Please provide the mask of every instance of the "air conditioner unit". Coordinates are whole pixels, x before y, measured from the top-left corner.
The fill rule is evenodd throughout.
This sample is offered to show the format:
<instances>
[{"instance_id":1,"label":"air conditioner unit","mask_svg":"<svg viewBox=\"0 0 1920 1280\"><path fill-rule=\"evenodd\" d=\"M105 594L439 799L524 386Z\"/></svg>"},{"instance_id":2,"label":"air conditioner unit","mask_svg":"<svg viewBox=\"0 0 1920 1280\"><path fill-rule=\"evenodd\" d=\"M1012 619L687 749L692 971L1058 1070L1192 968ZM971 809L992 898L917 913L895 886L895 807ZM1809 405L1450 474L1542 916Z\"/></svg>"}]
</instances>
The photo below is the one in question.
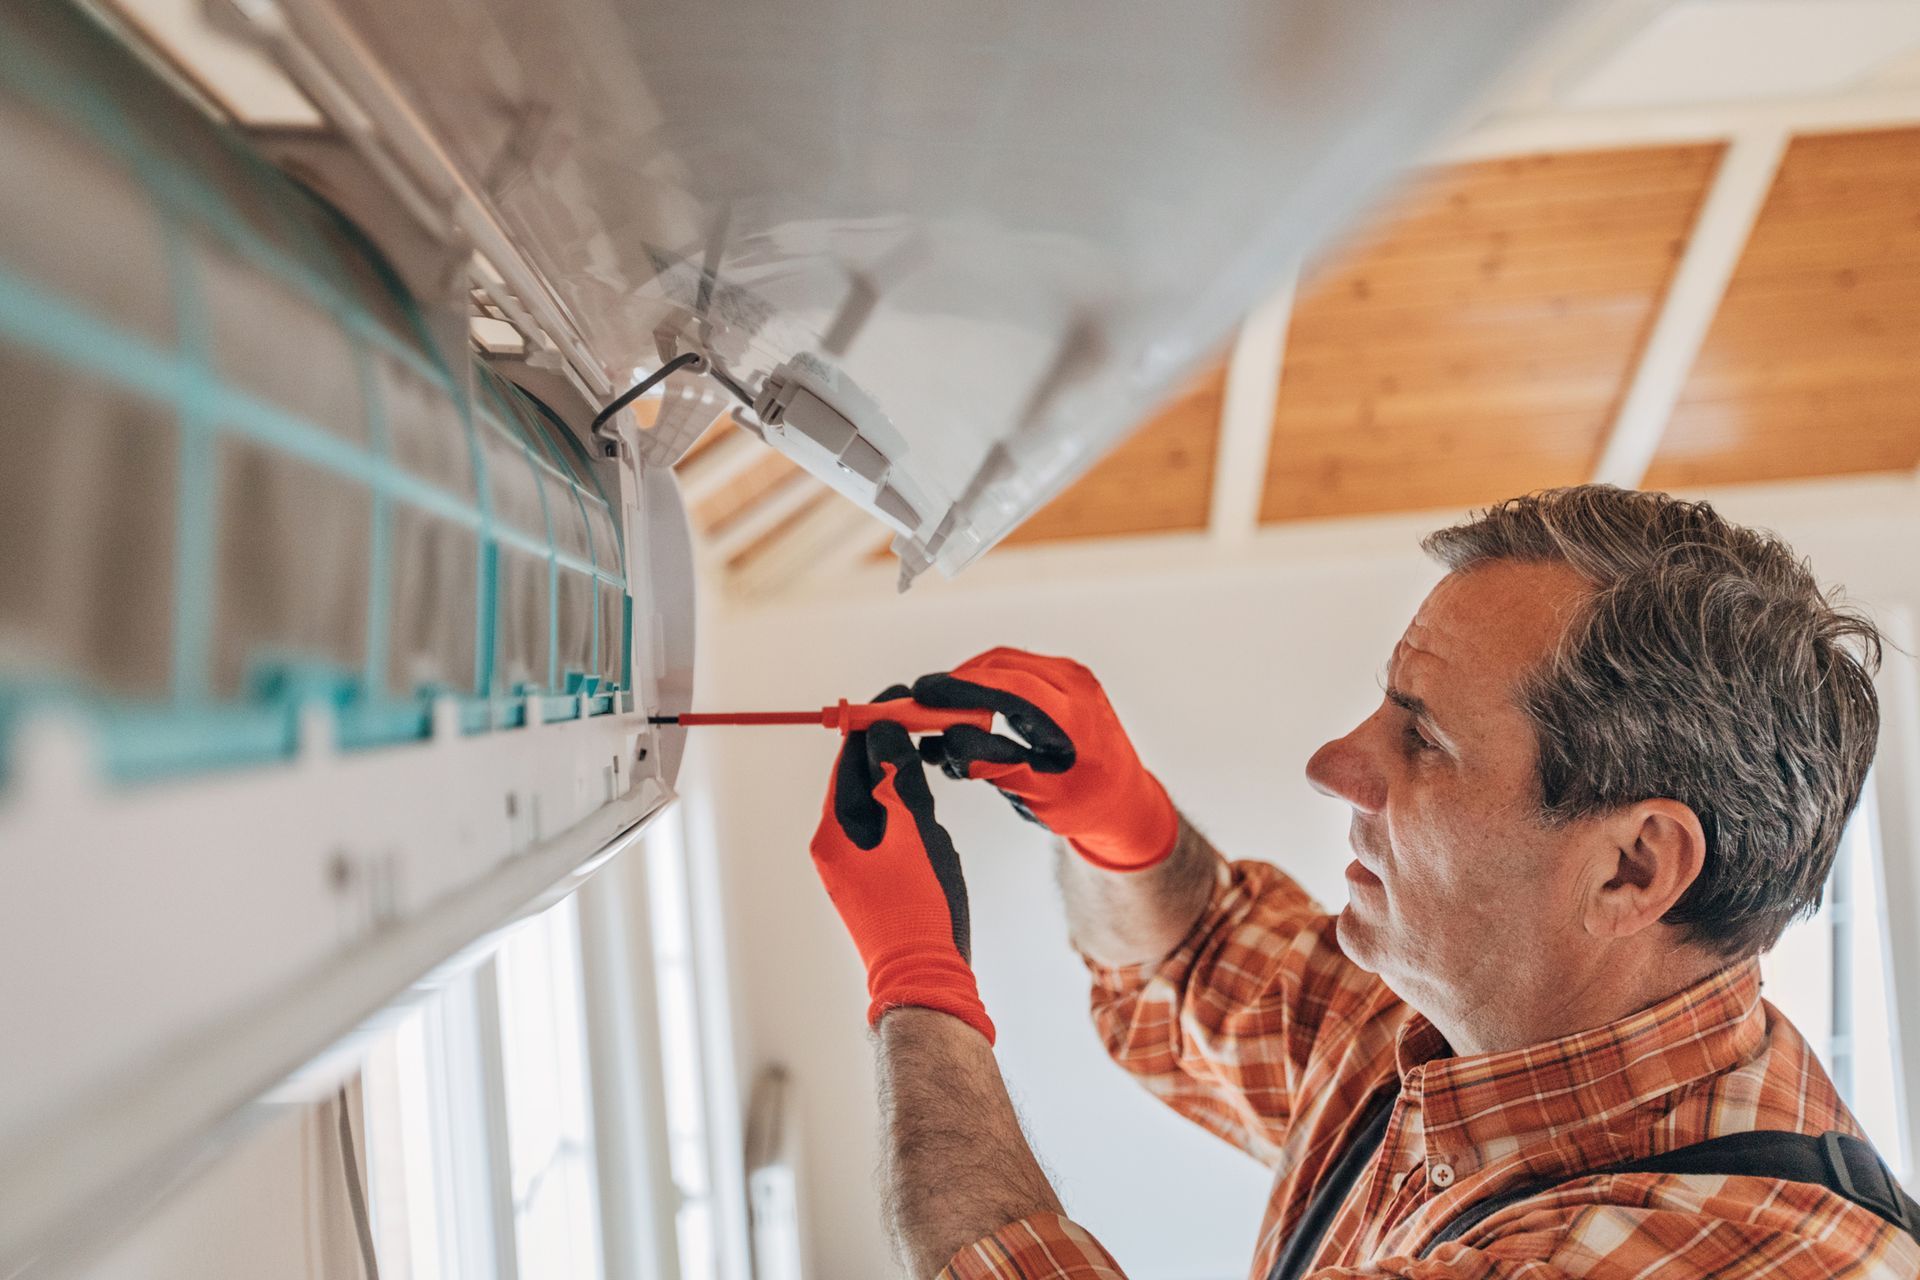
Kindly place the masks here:
<instances>
[{"instance_id":1,"label":"air conditioner unit","mask_svg":"<svg viewBox=\"0 0 1920 1280\"><path fill-rule=\"evenodd\" d=\"M965 567L1109 447L1555 11L1547 0L1238 0L1201 9L1135 0L1030 5L457 0L15 0L0 23L0 650L0 1272L142 1195L247 1117L250 1103L418 983L621 848L672 798L681 741L647 716L688 707L692 688L693 559L670 464L730 405L745 429L823 478L891 530L904 577ZM631 384L666 370L669 393L650 429L608 410Z\"/></svg>"}]
</instances>

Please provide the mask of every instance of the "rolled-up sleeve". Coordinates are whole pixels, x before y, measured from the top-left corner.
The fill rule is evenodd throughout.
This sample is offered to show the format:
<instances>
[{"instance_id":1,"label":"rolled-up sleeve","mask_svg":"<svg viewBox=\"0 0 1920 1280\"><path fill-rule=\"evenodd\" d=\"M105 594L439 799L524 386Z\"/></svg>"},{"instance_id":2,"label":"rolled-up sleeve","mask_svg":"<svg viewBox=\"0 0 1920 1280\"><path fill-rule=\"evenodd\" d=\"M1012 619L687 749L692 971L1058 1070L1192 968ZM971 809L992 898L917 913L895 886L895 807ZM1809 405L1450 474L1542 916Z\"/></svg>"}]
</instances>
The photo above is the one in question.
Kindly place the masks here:
<instances>
[{"instance_id":1,"label":"rolled-up sleeve","mask_svg":"<svg viewBox=\"0 0 1920 1280\"><path fill-rule=\"evenodd\" d=\"M960 1251L935 1280L1126 1280L1125 1273L1092 1235L1071 1220L1056 1214L1040 1214L1011 1223Z\"/></svg>"},{"instance_id":2,"label":"rolled-up sleeve","mask_svg":"<svg viewBox=\"0 0 1920 1280\"><path fill-rule=\"evenodd\" d=\"M1338 948L1334 923L1296 882L1268 862L1217 862L1215 889L1193 930L1177 949L1157 965L1107 969L1088 960L1093 979L1092 1014L1112 1058L1173 1109L1271 1166L1278 1159L1300 1081L1312 1056L1336 1048L1328 1043L1389 997L1377 979L1354 966Z\"/></svg>"}]
</instances>

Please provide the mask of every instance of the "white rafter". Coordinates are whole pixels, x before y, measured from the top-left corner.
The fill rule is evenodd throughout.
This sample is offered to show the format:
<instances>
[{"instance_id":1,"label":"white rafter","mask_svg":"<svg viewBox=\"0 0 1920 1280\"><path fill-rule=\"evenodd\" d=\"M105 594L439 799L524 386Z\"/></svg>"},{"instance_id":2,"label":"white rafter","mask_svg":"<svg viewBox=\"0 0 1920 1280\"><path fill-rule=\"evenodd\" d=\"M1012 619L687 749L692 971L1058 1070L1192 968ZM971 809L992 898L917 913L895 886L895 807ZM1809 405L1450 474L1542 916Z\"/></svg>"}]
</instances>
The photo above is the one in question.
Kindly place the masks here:
<instances>
[{"instance_id":1,"label":"white rafter","mask_svg":"<svg viewBox=\"0 0 1920 1280\"><path fill-rule=\"evenodd\" d=\"M1212 481L1209 529L1211 536L1222 543L1243 543L1256 530L1266 477L1288 325L1292 311L1297 273L1289 273L1286 283L1269 302L1250 314L1240 329L1229 358Z\"/></svg>"},{"instance_id":2,"label":"white rafter","mask_svg":"<svg viewBox=\"0 0 1920 1280\"><path fill-rule=\"evenodd\" d=\"M697 506L743 474L765 455L765 446L744 429L729 425L724 434L703 452L675 469L685 502L690 508Z\"/></svg>"},{"instance_id":3,"label":"white rafter","mask_svg":"<svg viewBox=\"0 0 1920 1280\"><path fill-rule=\"evenodd\" d=\"M703 536L701 540L703 552L723 564L771 532L823 491L823 487L807 472L797 469L773 489L737 515Z\"/></svg>"},{"instance_id":4,"label":"white rafter","mask_svg":"<svg viewBox=\"0 0 1920 1280\"><path fill-rule=\"evenodd\" d=\"M1482 120L1428 155L1426 163L1441 164L1580 150L1709 142L1768 132L1792 134L1920 125L1920 90L1909 87L1869 88L1862 91L1826 96L1696 105L1527 112L1499 115Z\"/></svg>"},{"instance_id":5,"label":"white rafter","mask_svg":"<svg viewBox=\"0 0 1920 1280\"><path fill-rule=\"evenodd\" d=\"M879 521L829 489L830 496L728 576L729 585L742 597L765 598L845 573L873 548L876 537L885 530Z\"/></svg>"},{"instance_id":6,"label":"white rafter","mask_svg":"<svg viewBox=\"0 0 1920 1280\"><path fill-rule=\"evenodd\" d=\"M1607 436L1594 480L1636 488L1645 476L1776 175L1790 136L1784 129L1751 130L1735 137L1726 151L1670 283L1634 374Z\"/></svg>"}]
</instances>

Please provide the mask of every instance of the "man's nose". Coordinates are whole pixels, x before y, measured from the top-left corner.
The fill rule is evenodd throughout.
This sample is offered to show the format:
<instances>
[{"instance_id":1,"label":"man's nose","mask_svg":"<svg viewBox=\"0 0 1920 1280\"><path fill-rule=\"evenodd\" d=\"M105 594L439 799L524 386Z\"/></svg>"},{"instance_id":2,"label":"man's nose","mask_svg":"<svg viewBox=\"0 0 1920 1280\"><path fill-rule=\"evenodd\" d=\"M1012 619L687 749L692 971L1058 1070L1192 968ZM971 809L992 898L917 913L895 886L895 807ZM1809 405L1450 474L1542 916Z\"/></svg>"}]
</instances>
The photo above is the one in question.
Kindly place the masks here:
<instances>
[{"instance_id":1,"label":"man's nose","mask_svg":"<svg viewBox=\"0 0 1920 1280\"><path fill-rule=\"evenodd\" d=\"M1306 775L1310 785L1323 794L1345 801L1357 810L1370 814L1379 812L1385 805L1387 792L1386 779L1358 739L1361 730L1357 729L1344 737L1328 742L1315 752L1307 764Z\"/></svg>"}]
</instances>

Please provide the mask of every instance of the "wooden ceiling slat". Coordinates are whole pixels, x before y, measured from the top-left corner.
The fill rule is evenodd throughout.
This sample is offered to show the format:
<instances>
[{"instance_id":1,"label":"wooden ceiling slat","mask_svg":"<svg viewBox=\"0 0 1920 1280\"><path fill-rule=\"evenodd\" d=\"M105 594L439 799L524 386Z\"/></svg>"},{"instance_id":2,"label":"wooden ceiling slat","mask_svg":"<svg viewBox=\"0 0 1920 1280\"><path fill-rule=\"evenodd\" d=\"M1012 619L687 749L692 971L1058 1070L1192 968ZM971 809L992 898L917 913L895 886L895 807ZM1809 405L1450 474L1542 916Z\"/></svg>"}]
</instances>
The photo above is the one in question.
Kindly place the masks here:
<instances>
[{"instance_id":1,"label":"wooden ceiling slat","mask_svg":"<svg viewBox=\"0 0 1920 1280\"><path fill-rule=\"evenodd\" d=\"M1523 466L1531 450L1538 449L1547 459L1562 459L1567 466L1585 466L1591 459L1593 437L1609 420L1606 406L1561 407L1454 416L1450 422L1441 422L1435 414L1420 414L1417 419L1423 438L1423 464L1415 469L1406 466L1405 427L1392 420L1358 425L1348 421L1302 424L1288 436L1302 446L1302 456L1314 456L1316 469L1325 473L1321 453L1337 459L1399 466L1410 472L1405 488L1430 491L1461 483L1461 478L1447 473L1463 459L1493 455L1514 456ZM1512 436L1528 436L1526 448L1513 448ZM1451 505L1443 501L1385 510L1418 509L1422 506ZM1328 495L1334 502L1343 500L1342 495Z\"/></svg>"},{"instance_id":2,"label":"wooden ceiling slat","mask_svg":"<svg viewBox=\"0 0 1920 1280\"><path fill-rule=\"evenodd\" d=\"M1692 405L1711 405L1725 401L1758 401L1769 395L1790 395L1857 387L1861 393L1886 386L1906 386L1915 379L1888 375L1888 359L1920 365L1920 352L1915 349L1911 337L1900 344L1885 344L1877 349L1863 349L1828 359L1783 362L1764 368L1721 367L1694 371L1686 401Z\"/></svg>"},{"instance_id":3,"label":"wooden ceiling slat","mask_svg":"<svg viewBox=\"0 0 1920 1280\"><path fill-rule=\"evenodd\" d=\"M1909 264L1920 256L1915 247L1914 234L1920 227L1920 185L1911 194L1884 192L1879 199L1896 200L1916 211L1912 219L1864 216L1858 202L1849 207L1849 214L1795 210L1793 216L1812 224L1805 233L1787 240L1769 239L1756 245L1753 252L1744 256L1741 265L1753 272L1866 267L1876 263Z\"/></svg>"},{"instance_id":4,"label":"wooden ceiling slat","mask_svg":"<svg viewBox=\"0 0 1920 1280\"><path fill-rule=\"evenodd\" d=\"M1382 373L1409 363L1433 364L1512 357L1535 353L1547 358L1570 350L1591 353L1609 349L1615 342L1637 340L1644 326L1644 311L1629 298L1610 306L1598 302L1580 307L1547 305L1509 306L1476 315L1473 326L1460 326L1457 308L1438 308L1382 313L1378 320L1355 316L1322 318L1316 322L1315 341L1309 346L1289 345L1286 368L1322 367L1335 375L1358 361L1369 361Z\"/></svg>"},{"instance_id":5,"label":"wooden ceiling slat","mask_svg":"<svg viewBox=\"0 0 1920 1280\"><path fill-rule=\"evenodd\" d=\"M1443 233L1419 237L1397 234L1389 238L1348 241L1336 247L1337 257L1318 267L1318 274L1338 269L1342 262L1358 258L1381 267L1401 263L1441 263L1458 260L1476 261L1496 252L1558 251L1562 254L1604 250L1627 239L1671 240L1675 213L1683 214L1692 204L1682 199L1637 204L1630 213L1621 213L1616 220L1607 217L1608 200L1595 199L1592 216L1555 222L1536 220L1520 227L1507 223L1476 229L1449 228ZM1318 280L1316 272L1310 271L1305 278L1310 288Z\"/></svg>"},{"instance_id":6,"label":"wooden ceiling slat","mask_svg":"<svg viewBox=\"0 0 1920 1280\"><path fill-rule=\"evenodd\" d=\"M1589 338L1579 343L1521 347L1517 345L1489 351L1484 343L1435 351L1417 348L1378 371L1373 385L1382 392L1421 389L1436 385L1452 388L1462 377L1501 377L1521 383L1578 380L1615 373L1615 362ZM1339 399L1351 393L1353 378L1344 366L1363 352L1341 344L1338 359L1317 357L1310 362L1302 353L1288 362L1286 376L1295 383L1291 393L1302 406L1320 399ZM1632 330L1617 326L1601 332L1606 336L1632 337Z\"/></svg>"},{"instance_id":7,"label":"wooden ceiling slat","mask_svg":"<svg viewBox=\"0 0 1920 1280\"><path fill-rule=\"evenodd\" d=\"M1471 505L1589 476L1724 149L1711 144L1606 150L1479 162L1418 175L1381 215L1304 273L1290 329L1261 511L1263 522ZM1909 468L1920 465L1920 128L1798 138L1789 149L1646 482L1677 488ZM1224 362L1209 369L1096 467L1008 538L1010 544L1205 528L1225 382ZM737 520L793 477L792 464L773 454L703 504L695 517L709 530ZM731 560L737 568L832 500L824 491Z\"/></svg>"},{"instance_id":8,"label":"wooden ceiling slat","mask_svg":"<svg viewBox=\"0 0 1920 1280\"><path fill-rule=\"evenodd\" d=\"M1721 144L1659 148L1673 158L1651 178L1637 174L1616 155L1608 163L1611 169L1570 177L1558 170L1577 152L1544 157L1541 166L1529 172L1493 182L1475 174L1473 166L1443 168L1401 189L1387 215L1393 222L1356 233L1391 238L1499 215L1505 223L1521 220L1555 226L1578 214L1611 222L1606 203L1615 199L1641 206L1659 202L1684 205L1702 169L1710 169Z\"/></svg>"},{"instance_id":9,"label":"wooden ceiling slat","mask_svg":"<svg viewBox=\"0 0 1920 1280\"><path fill-rule=\"evenodd\" d=\"M1212 478L1225 385L1226 365L1222 360L1209 367L1130 437L1006 538L1006 543L1019 544L1070 538L1128 535L1206 528L1209 518Z\"/></svg>"},{"instance_id":10,"label":"wooden ceiling slat","mask_svg":"<svg viewBox=\"0 0 1920 1280\"><path fill-rule=\"evenodd\" d=\"M1471 324L1462 324L1462 308L1383 309L1371 317L1352 314L1316 314L1311 317L1315 326L1311 344L1290 343L1288 351L1325 359L1329 347L1345 347L1362 361L1354 368L1384 367L1396 360L1437 358L1440 351L1463 357L1487 351L1556 350L1583 344L1600 347L1622 339L1635 341L1644 333L1645 310L1632 294L1580 300L1559 299L1543 303L1509 304L1475 310Z\"/></svg>"},{"instance_id":11,"label":"wooden ceiling slat","mask_svg":"<svg viewBox=\"0 0 1920 1280\"><path fill-rule=\"evenodd\" d=\"M1445 280L1552 279L1570 277L1579 282L1613 259L1642 268L1684 248L1685 236L1674 234L1670 224L1647 231L1613 235L1545 234L1502 240L1485 237L1480 244L1456 244L1448 249L1376 258L1372 254L1342 261L1308 275L1304 283L1310 292L1339 287L1356 280L1377 279L1393 283Z\"/></svg>"},{"instance_id":12,"label":"wooden ceiling slat","mask_svg":"<svg viewBox=\"0 0 1920 1280\"><path fill-rule=\"evenodd\" d=\"M763 449L764 454L739 475L728 481L702 502L698 503L692 512L692 523L704 534L712 534L738 518L754 505L780 487L799 471L798 466L784 455L755 443L754 448Z\"/></svg>"},{"instance_id":13,"label":"wooden ceiling slat","mask_svg":"<svg viewBox=\"0 0 1920 1280\"><path fill-rule=\"evenodd\" d=\"M1877 171L1910 177L1913 157L1913 129L1897 128L1806 134L1795 145L1804 144L1791 172L1782 177L1797 183L1835 175L1855 177Z\"/></svg>"},{"instance_id":14,"label":"wooden ceiling slat","mask_svg":"<svg viewBox=\"0 0 1920 1280\"><path fill-rule=\"evenodd\" d=\"M1835 306L1876 312L1890 304L1896 304L1910 292L1915 269L1920 266L1920 256L1903 260L1888 257L1880 261L1861 261L1858 265L1821 268L1770 268L1750 276L1728 291L1718 323L1736 327L1748 321L1750 315L1765 315L1768 299L1779 299L1797 311L1823 294L1828 295L1820 314ZM1727 304L1757 302L1757 307Z\"/></svg>"},{"instance_id":15,"label":"wooden ceiling slat","mask_svg":"<svg viewBox=\"0 0 1920 1280\"><path fill-rule=\"evenodd\" d=\"M1338 259L1311 273L1290 327L1261 516L1264 522L1475 504L1587 477L1721 155L1719 146L1677 146L1558 155L1459 166L1425 176Z\"/></svg>"},{"instance_id":16,"label":"wooden ceiling slat","mask_svg":"<svg viewBox=\"0 0 1920 1280\"><path fill-rule=\"evenodd\" d=\"M1416 216L1437 208L1455 209L1509 205L1532 207L1563 198L1577 198L1595 192L1635 195L1678 192L1692 188L1703 155L1717 152L1719 143L1708 143L1532 154L1528 156L1473 162L1426 170L1410 176L1395 197L1396 206Z\"/></svg>"},{"instance_id":17,"label":"wooden ceiling slat","mask_svg":"<svg viewBox=\"0 0 1920 1280\"><path fill-rule=\"evenodd\" d=\"M1602 192L1577 202L1555 202L1528 209L1526 227L1516 227L1511 209L1457 210L1423 219L1398 220L1376 232L1364 232L1331 247L1338 257L1378 255L1383 263L1406 257L1461 252L1466 244L1503 240L1520 241L1562 234L1574 243L1606 243L1616 234L1643 234L1650 228L1670 225L1677 214L1682 217L1697 206L1697 196L1685 193L1655 197L1632 197L1631 209L1622 209L1620 199Z\"/></svg>"},{"instance_id":18,"label":"wooden ceiling slat","mask_svg":"<svg viewBox=\"0 0 1920 1280\"><path fill-rule=\"evenodd\" d=\"M1289 407L1289 432L1296 437L1322 434L1335 440L1344 432L1354 433L1357 442L1369 433L1388 439L1395 448L1405 448L1401 436L1408 431L1523 431L1526 420L1541 414L1581 413L1604 426L1620 384L1617 372L1609 376L1531 386L1517 385L1466 386L1423 393L1373 393L1357 413L1351 400L1327 400L1311 406L1296 402Z\"/></svg>"},{"instance_id":19,"label":"wooden ceiling slat","mask_svg":"<svg viewBox=\"0 0 1920 1280\"><path fill-rule=\"evenodd\" d=\"M1582 412L1533 415L1510 423L1510 430L1527 432L1529 443L1524 451L1504 446L1500 435L1477 428L1433 431L1428 442L1425 465L1410 468L1398 441L1360 441L1350 431L1302 440L1300 471L1311 470L1299 479L1308 516L1331 517L1386 511L1437 509L1491 502L1541 486L1579 482L1590 465L1595 434L1606 422L1605 414Z\"/></svg>"},{"instance_id":20,"label":"wooden ceiling slat","mask_svg":"<svg viewBox=\"0 0 1920 1280\"><path fill-rule=\"evenodd\" d=\"M1307 294L1308 302L1330 303L1336 295L1346 295L1339 300L1369 308L1371 317L1391 324L1393 317L1382 313L1436 307L1451 310L1457 323L1466 309L1536 304L1550 311L1575 296L1633 296L1662 292L1679 253L1674 248L1663 244L1637 259L1628 256L1632 250L1622 249L1618 268L1609 271L1603 263L1568 263L1558 268L1515 273L1495 269L1457 275L1421 275L1411 272L1337 276L1320 283Z\"/></svg>"},{"instance_id":21,"label":"wooden ceiling slat","mask_svg":"<svg viewBox=\"0 0 1920 1280\"><path fill-rule=\"evenodd\" d=\"M1908 469L1920 464L1920 128L1797 137L1790 147L1647 477L1650 486L1685 487Z\"/></svg>"},{"instance_id":22,"label":"wooden ceiling slat","mask_svg":"<svg viewBox=\"0 0 1920 1280\"><path fill-rule=\"evenodd\" d=\"M843 501L836 492L822 485L818 494L752 542L728 558L726 566L729 573L736 572L780 541L797 527L832 502Z\"/></svg>"},{"instance_id":23,"label":"wooden ceiling slat","mask_svg":"<svg viewBox=\"0 0 1920 1280\"><path fill-rule=\"evenodd\" d=\"M1706 414L1698 414L1689 432L1703 449L1697 457L1688 449L1677 450L1661 459L1659 475L1646 481L1650 487L1684 489L1737 484L1762 483L1805 478L1801 467L1780 464L1781 457L1818 450L1836 416L1847 417L1846 451L1822 467L1821 476L1838 476L1904 472L1914 465L1913 427L1906 410L1877 420L1851 406L1835 405L1802 419L1783 419L1778 430L1755 430L1748 421L1749 412L1736 409L1717 424Z\"/></svg>"}]
</instances>

